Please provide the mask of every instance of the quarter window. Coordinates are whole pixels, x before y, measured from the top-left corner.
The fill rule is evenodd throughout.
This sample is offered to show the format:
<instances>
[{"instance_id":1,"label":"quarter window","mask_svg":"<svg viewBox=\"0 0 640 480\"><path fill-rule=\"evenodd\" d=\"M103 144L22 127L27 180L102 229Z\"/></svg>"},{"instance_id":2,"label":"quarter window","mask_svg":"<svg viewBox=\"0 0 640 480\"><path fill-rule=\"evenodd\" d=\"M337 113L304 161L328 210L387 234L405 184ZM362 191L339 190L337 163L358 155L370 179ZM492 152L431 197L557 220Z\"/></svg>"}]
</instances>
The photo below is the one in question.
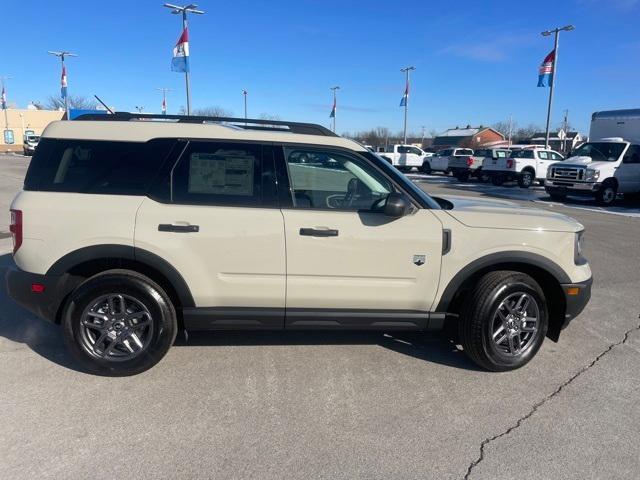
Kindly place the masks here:
<instances>
[{"instance_id":1,"label":"quarter window","mask_svg":"<svg viewBox=\"0 0 640 480\"><path fill-rule=\"evenodd\" d=\"M287 149L285 153L293 198L293 206L297 208L350 210L354 211L375 209L393 190L393 186L389 180L365 160L358 157L335 152L309 150ZM302 156L307 156L311 161L303 163L296 160Z\"/></svg>"},{"instance_id":2,"label":"quarter window","mask_svg":"<svg viewBox=\"0 0 640 480\"><path fill-rule=\"evenodd\" d=\"M640 146L636 145L631 145L628 149L624 156L623 163L628 164L640 164Z\"/></svg>"},{"instance_id":3,"label":"quarter window","mask_svg":"<svg viewBox=\"0 0 640 480\"><path fill-rule=\"evenodd\" d=\"M549 159L549 155L548 152L544 151L539 151L538 154L539 159L543 160L547 160Z\"/></svg>"}]
</instances>

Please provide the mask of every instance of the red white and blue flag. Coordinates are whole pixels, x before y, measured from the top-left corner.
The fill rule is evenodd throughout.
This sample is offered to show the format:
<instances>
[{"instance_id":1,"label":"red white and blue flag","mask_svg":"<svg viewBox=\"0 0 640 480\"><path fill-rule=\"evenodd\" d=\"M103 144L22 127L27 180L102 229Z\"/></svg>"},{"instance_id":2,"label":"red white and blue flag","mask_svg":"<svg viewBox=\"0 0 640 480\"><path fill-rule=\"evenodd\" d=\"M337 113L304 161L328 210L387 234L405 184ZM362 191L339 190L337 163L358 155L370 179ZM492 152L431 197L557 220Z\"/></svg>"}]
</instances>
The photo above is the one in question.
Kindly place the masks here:
<instances>
[{"instance_id":1,"label":"red white and blue flag","mask_svg":"<svg viewBox=\"0 0 640 480\"><path fill-rule=\"evenodd\" d=\"M538 87L550 87L552 83L554 74L555 56L555 49L546 56L539 69Z\"/></svg>"},{"instance_id":2,"label":"red white and blue flag","mask_svg":"<svg viewBox=\"0 0 640 480\"><path fill-rule=\"evenodd\" d=\"M61 78L61 96L63 99L67 97L67 81L66 68L63 64Z\"/></svg>"},{"instance_id":3,"label":"red white and blue flag","mask_svg":"<svg viewBox=\"0 0 640 480\"><path fill-rule=\"evenodd\" d=\"M399 106L402 107L407 105L408 98L409 94L409 84L408 79L406 85L406 86L404 94L402 98Z\"/></svg>"},{"instance_id":4,"label":"red white and blue flag","mask_svg":"<svg viewBox=\"0 0 640 480\"><path fill-rule=\"evenodd\" d=\"M188 31L186 27L182 33L175 46L173 50L173 57L172 61L171 70L175 72L189 72L189 65L188 61L189 53L189 48Z\"/></svg>"},{"instance_id":5,"label":"red white and blue flag","mask_svg":"<svg viewBox=\"0 0 640 480\"><path fill-rule=\"evenodd\" d=\"M162 104L162 114L166 114L167 113L167 109L166 98L163 97Z\"/></svg>"},{"instance_id":6,"label":"red white and blue flag","mask_svg":"<svg viewBox=\"0 0 640 480\"><path fill-rule=\"evenodd\" d=\"M336 100L334 97L334 101L333 106L331 112L329 116L329 118L335 118L336 114L337 105Z\"/></svg>"},{"instance_id":7,"label":"red white and blue flag","mask_svg":"<svg viewBox=\"0 0 640 480\"><path fill-rule=\"evenodd\" d=\"M1 101L1 106L3 110L6 110L7 108L7 100L6 93L4 85L2 86Z\"/></svg>"}]
</instances>

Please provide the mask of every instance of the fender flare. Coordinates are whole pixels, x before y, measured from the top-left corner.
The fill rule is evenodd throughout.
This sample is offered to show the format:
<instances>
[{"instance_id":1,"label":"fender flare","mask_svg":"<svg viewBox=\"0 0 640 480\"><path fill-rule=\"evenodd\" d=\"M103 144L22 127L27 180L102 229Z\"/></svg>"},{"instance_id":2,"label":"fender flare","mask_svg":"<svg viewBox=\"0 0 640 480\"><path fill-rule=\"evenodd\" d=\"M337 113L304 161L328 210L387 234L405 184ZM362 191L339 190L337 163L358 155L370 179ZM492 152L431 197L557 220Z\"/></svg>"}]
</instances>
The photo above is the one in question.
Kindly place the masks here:
<instances>
[{"instance_id":1,"label":"fender flare","mask_svg":"<svg viewBox=\"0 0 640 480\"><path fill-rule=\"evenodd\" d=\"M465 282L474 275L494 265L507 264L525 264L543 270L554 277L560 284L567 284L571 283L571 279L561 267L551 260L541 255L529 252L519 251L507 251L503 252L498 252L481 257L473 261L460 270L449 282L442 294L438 303L436 312L446 312L459 289Z\"/></svg>"},{"instance_id":2,"label":"fender flare","mask_svg":"<svg viewBox=\"0 0 640 480\"><path fill-rule=\"evenodd\" d=\"M63 275L76 266L88 261L106 259L121 259L139 262L157 271L167 279L176 292L183 307L195 307L194 299L186 282L180 273L168 262L159 256L145 250L131 246L115 244L106 244L80 248L65 255L56 261L47 271L45 275Z\"/></svg>"}]
</instances>

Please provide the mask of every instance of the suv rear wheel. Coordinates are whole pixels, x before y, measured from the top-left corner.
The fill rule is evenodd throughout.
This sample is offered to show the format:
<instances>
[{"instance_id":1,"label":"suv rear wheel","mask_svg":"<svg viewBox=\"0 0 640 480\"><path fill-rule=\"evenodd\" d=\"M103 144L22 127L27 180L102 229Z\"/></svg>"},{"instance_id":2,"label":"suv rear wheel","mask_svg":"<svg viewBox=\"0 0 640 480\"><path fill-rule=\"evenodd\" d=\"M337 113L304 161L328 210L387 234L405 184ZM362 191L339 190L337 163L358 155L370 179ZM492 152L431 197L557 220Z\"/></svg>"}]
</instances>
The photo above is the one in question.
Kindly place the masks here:
<instances>
[{"instance_id":1,"label":"suv rear wheel","mask_svg":"<svg viewBox=\"0 0 640 480\"><path fill-rule=\"evenodd\" d=\"M476 284L462 310L459 321L459 333L462 346L469 357L480 366L490 371L505 371L518 368L529 362L535 355L542 344L548 328L548 317L545 297L539 285L528 275L512 271L495 271L487 274Z\"/></svg>"},{"instance_id":2,"label":"suv rear wheel","mask_svg":"<svg viewBox=\"0 0 640 480\"><path fill-rule=\"evenodd\" d=\"M72 293L63 317L63 326L65 342L73 355L85 369L92 373L109 376L125 376L140 373L150 368L160 361L174 342L177 331L177 322L175 310L169 298L162 288L148 278L135 272L124 270L112 270L97 275L84 282Z\"/></svg>"},{"instance_id":3,"label":"suv rear wheel","mask_svg":"<svg viewBox=\"0 0 640 480\"><path fill-rule=\"evenodd\" d=\"M533 185L535 179L534 176L533 172L529 170L525 170L521 172L521 173L518 177L518 185L522 188L528 188Z\"/></svg>"}]
</instances>

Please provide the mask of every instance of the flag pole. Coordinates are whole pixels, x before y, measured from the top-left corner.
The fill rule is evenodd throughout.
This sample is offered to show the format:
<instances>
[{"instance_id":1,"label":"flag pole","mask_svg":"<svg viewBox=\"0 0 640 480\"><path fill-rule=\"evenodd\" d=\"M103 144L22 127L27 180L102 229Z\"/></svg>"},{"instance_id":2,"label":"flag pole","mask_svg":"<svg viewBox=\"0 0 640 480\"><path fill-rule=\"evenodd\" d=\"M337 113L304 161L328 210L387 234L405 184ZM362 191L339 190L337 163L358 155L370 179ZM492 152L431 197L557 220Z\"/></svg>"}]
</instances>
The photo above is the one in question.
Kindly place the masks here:
<instances>
[{"instance_id":1,"label":"flag pole","mask_svg":"<svg viewBox=\"0 0 640 480\"><path fill-rule=\"evenodd\" d=\"M337 106L337 100L336 91L340 89L340 87L339 86L335 86L330 88L333 92L333 131L335 134L336 130L336 126Z\"/></svg>"},{"instance_id":2,"label":"flag pole","mask_svg":"<svg viewBox=\"0 0 640 480\"><path fill-rule=\"evenodd\" d=\"M407 120L408 108L409 86L409 72L416 69L412 66L407 66L409 67L402 68L401 71L406 73L406 83L404 99L404 123L403 134L404 144L407 145Z\"/></svg>"},{"instance_id":3,"label":"flag pole","mask_svg":"<svg viewBox=\"0 0 640 480\"><path fill-rule=\"evenodd\" d=\"M186 60L187 64L187 68L185 70L186 99L187 116L191 116L191 110L190 87L189 64L189 59L187 56ZM187 30L188 25L187 18L187 10L186 8L182 10L183 20L183 32Z\"/></svg>"},{"instance_id":4,"label":"flag pole","mask_svg":"<svg viewBox=\"0 0 640 480\"><path fill-rule=\"evenodd\" d=\"M9 130L8 118L7 107L7 102L6 98L7 98L5 86L5 81L11 78L12 77L6 76L2 76L1 78L0 76L1 82L3 99L2 97L2 107L4 111L5 121L5 130Z\"/></svg>"},{"instance_id":5,"label":"flag pole","mask_svg":"<svg viewBox=\"0 0 640 480\"><path fill-rule=\"evenodd\" d=\"M576 28L572 25L569 25L548 31L541 32L543 36L548 36L554 33L554 55L553 66L550 79L550 87L547 113L545 137L545 148L549 149L550 124L551 118L553 97L559 56L558 50L559 46L559 35L560 31L570 31Z\"/></svg>"}]
</instances>

